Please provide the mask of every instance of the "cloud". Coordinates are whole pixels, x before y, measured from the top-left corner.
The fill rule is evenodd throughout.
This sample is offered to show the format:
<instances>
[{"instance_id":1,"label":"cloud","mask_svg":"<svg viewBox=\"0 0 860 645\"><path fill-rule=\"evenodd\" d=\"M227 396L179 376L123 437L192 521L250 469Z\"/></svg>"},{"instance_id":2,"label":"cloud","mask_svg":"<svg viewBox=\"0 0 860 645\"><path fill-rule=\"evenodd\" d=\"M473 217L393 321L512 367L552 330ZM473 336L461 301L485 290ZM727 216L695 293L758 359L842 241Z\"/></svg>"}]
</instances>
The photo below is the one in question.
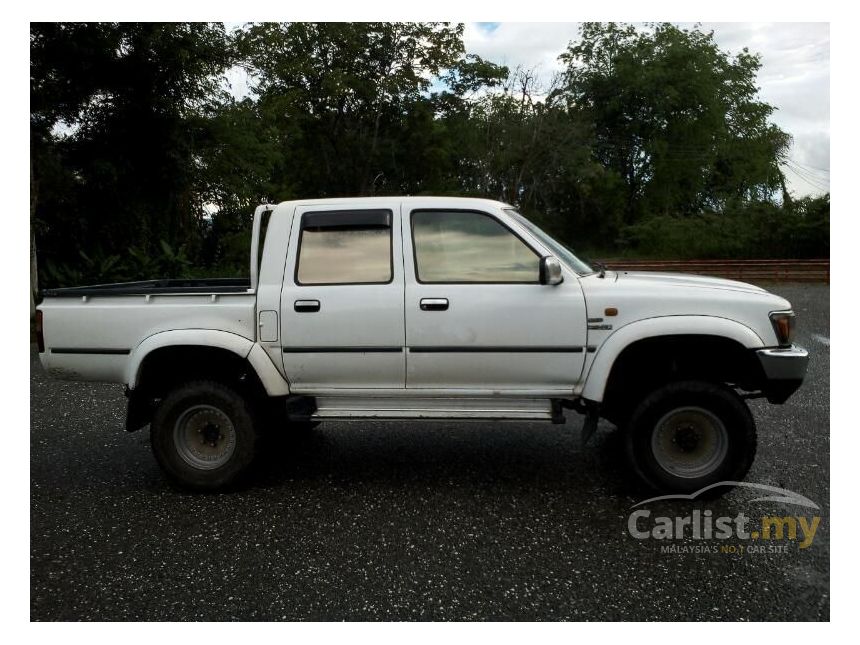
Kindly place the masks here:
<instances>
[{"instance_id":1,"label":"cloud","mask_svg":"<svg viewBox=\"0 0 860 645\"><path fill-rule=\"evenodd\" d=\"M578 23L498 23L493 29L487 29L483 23L468 23L464 30L464 44L467 52L477 54L493 62L514 68L520 65L530 69L534 68L541 73L542 77L548 80L553 72L562 69L557 57L565 50L567 44L578 37Z\"/></svg>"},{"instance_id":2,"label":"cloud","mask_svg":"<svg viewBox=\"0 0 860 645\"><path fill-rule=\"evenodd\" d=\"M233 66L225 71L224 77L224 85L234 98L240 100L250 95L253 83L252 78L245 69L239 66Z\"/></svg>"},{"instance_id":3,"label":"cloud","mask_svg":"<svg viewBox=\"0 0 860 645\"><path fill-rule=\"evenodd\" d=\"M721 47L735 53L745 47L761 56L762 66L758 78L761 98L776 108L771 120L794 137L794 141L789 155L792 162L785 168L790 190L796 195L817 194L829 189L830 149L830 72L829 23L704 23L701 28L714 31L715 38Z\"/></svg>"}]
</instances>

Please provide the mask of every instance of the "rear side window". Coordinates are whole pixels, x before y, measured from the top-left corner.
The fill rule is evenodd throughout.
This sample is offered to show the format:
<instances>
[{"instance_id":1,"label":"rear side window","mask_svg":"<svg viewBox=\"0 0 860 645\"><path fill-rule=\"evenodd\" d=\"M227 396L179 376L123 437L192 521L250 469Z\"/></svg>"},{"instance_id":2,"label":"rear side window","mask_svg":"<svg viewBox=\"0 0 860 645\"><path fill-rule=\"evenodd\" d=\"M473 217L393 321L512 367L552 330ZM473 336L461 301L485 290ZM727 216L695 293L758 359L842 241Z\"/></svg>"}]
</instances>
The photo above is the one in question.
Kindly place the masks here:
<instances>
[{"instance_id":1,"label":"rear side window","mask_svg":"<svg viewBox=\"0 0 860 645\"><path fill-rule=\"evenodd\" d=\"M306 213L302 216L296 276L296 283L300 285L366 284L383 284L391 281L393 275L392 252L392 213L388 210L360 210L356 211L333 211Z\"/></svg>"},{"instance_id":2,"label":"rear side window","mask_svg":"<svg viewBox=\"0 0 860 645\"><path fill-rule=\"evenodd\" d=\"M419 281L423 283L538 283L540 257L514 233L495 218L485 214L474 212L444 211L414 211L411 216L416 272Z\"/></svg>"}]
</instances>

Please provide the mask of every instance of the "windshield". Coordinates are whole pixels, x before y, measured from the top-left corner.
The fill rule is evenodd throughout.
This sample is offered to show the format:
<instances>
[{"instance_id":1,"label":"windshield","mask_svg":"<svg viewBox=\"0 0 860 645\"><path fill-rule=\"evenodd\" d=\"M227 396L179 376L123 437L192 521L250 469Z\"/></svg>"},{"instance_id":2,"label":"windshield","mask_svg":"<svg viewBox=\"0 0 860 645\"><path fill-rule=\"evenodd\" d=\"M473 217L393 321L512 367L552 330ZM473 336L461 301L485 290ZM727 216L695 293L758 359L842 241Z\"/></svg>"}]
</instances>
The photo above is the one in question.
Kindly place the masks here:
<instances>
[{"instance_id":1,"label":"windshield","mask_svg":"<svg viewBox=\"0 0 860 645\"><path fill-rule=\"evenodd\" d=\"M538 239L545 246L549 249L563 262L569 266L572 270L581 275L589 274L596 272L593 268L585 262L578 258L571 249L556 240L533 223L513 209L506 209L506 212Z\"/></svg>"}]
</instances>

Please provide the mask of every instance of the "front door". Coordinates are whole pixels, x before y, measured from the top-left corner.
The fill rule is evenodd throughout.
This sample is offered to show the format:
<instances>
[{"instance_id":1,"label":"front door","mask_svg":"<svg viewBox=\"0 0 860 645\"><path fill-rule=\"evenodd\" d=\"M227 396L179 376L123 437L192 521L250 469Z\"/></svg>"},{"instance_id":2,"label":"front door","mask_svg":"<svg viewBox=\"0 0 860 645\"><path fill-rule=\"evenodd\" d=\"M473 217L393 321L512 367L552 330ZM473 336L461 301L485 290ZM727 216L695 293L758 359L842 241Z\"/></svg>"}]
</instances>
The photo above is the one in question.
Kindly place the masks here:
<instances>
[{"instance_id":1,"label":"front door","mask_svg":"<svg viewBox=\"0 0 860 645\"><path fill-rule=\"evenodd\" d=\"M310 393L342 389L404 388L405 384L404 321L403 305L404 283L399 201L374 203L373 208L351 209L340 206L311 206L297 209L290 237L287 266L281 300L281 333L285 370L293 392Z\"/></svg>"},{"instance_id":2,"label":"front door","mask_svg":"<svg viewBox=\"0 0 860 645\"><path fill-rule=\"evenodd\" d=\"M488 394L511 394L527 392L569 395L578 381L585 361L587 328L584 296L576 276L565 269L564 281L556 286L539 284L539 258L547 252L502 213L412 207L404 222L405 238L410 241L406 253L407 284L405 301L407 360L407 389L456 389Z\"/></svg>"}]
</instances>

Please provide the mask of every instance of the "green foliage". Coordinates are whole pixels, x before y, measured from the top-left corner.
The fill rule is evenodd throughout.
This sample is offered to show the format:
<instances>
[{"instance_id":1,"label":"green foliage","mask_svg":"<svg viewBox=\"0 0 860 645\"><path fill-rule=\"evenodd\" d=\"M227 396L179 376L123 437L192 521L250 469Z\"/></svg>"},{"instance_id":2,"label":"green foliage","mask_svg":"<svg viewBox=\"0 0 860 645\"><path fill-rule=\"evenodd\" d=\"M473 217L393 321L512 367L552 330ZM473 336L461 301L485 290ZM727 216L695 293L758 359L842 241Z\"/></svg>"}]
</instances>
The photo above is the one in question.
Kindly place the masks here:
<instances>
[{"instance_id":1,"label":"green foliage","mask_svg":"<svg viewBox=\"0 0 860 645\"><path fill-rule=\"evenodd\" d=\"M732 203L766 200L782 186L778 163L786 156L791 137L767 121L775 108L758 100L756 78L761 61L745 49L732 58L718 48L711 33L682 29L670 24L659 24L644 30L614 24L585 23L580 40L560 57L567 66L559 93L570 109L581 110L594 128L594 154L604 168L616 174L625 183L624 223L632 223L646 213L691 215L724 208Z\"/></svg>"},{"instance_id":2,"label":"green foliage","mask_svg":"<svg viewBox=\"0 0 860 645\"><path fill-rule=\"evenodd\" d=\"M156 253L160 238L175 246L197 244L207 177L202 161L213 142L209 134L210 116L225 99L218 79L232 59L223 25L198 23L38 23L31 26L31 145L37 197L35 215L40 231L37 243L40 253L55 262L79 262L76 249L102 248L107 255L124 252L130 246L140 246L145 253Z\"/></svg>"},{"instance_id":3,"label":"green foliage","mask_svg":"<svg viewBox=\"0 0 860 645\"><path fill-rule=\"evenodd\" d=\"M624 228L618 246L625 255L669 259L772 258L814 258L829 257L829 196L801 200L787 207L761 202L736 210L719 213L705 213L690 217L654 216Z\"/></svg>"},{"instance_id":4,"label":"green foliage","mask_svg":"<svg viewBox=\"0 0 860 645\"><path fill-rule=\"evenodd\" d=\"M125 255L113 254L106 254L100 249L90 254L78 251L79 260L71 263L47 261L44 265L43 283L53 287L60 287L107 283L112 282L187 277L193 264L186 254L184 246L175 249L164 240L159 240L158 253L148 253L137 247L129 247Z\"/></svg>"},{"instance_id":5,"label":"green foliage","mask_svg":"<svg viewBox=\"0 0 860 645\"><path fill-rule=\"evenodd\" d=\"M31 25L31 143L33 223L45 286L157 277L245 274L252 212L258 202L346 195L447 194L490 197L507 201L574 248L600 249L601 255L633 254L666 257L806 257L829 254L829 197L792 201L780 169L792 139L769 121L774 108L759 99L756 87L759 58L745 50L733 57L718 48L712 34L661 23L644 27L586 22L579 39L560 56L565 69L542 88L531 70L509 69L464 51L462 25L445 23L257 23L228 34L220 23L35 23ZM253 78L251 95L238 101L225 90L224 71L238 64Z\"/></svg>"},{"instance_id":6,"label":"green foliage","mask_svg":"<svg viewBox=\"0 0 860 645\"><path fill-rule=\"evenodd\" d=\"M453 100L499 81L500 68L475 56L465 57L462 39L463 26L438 23L262 23L236 34L237 49L245 66L257 79L255 110L276 141L280 155L272 173L271 189L275 195L332 196L413 193L428 189L427 174L445 178L449 143L435 121L436 103L427 97L433 78L447 81L454 89Z\"/></svg>"}]
</instances>

